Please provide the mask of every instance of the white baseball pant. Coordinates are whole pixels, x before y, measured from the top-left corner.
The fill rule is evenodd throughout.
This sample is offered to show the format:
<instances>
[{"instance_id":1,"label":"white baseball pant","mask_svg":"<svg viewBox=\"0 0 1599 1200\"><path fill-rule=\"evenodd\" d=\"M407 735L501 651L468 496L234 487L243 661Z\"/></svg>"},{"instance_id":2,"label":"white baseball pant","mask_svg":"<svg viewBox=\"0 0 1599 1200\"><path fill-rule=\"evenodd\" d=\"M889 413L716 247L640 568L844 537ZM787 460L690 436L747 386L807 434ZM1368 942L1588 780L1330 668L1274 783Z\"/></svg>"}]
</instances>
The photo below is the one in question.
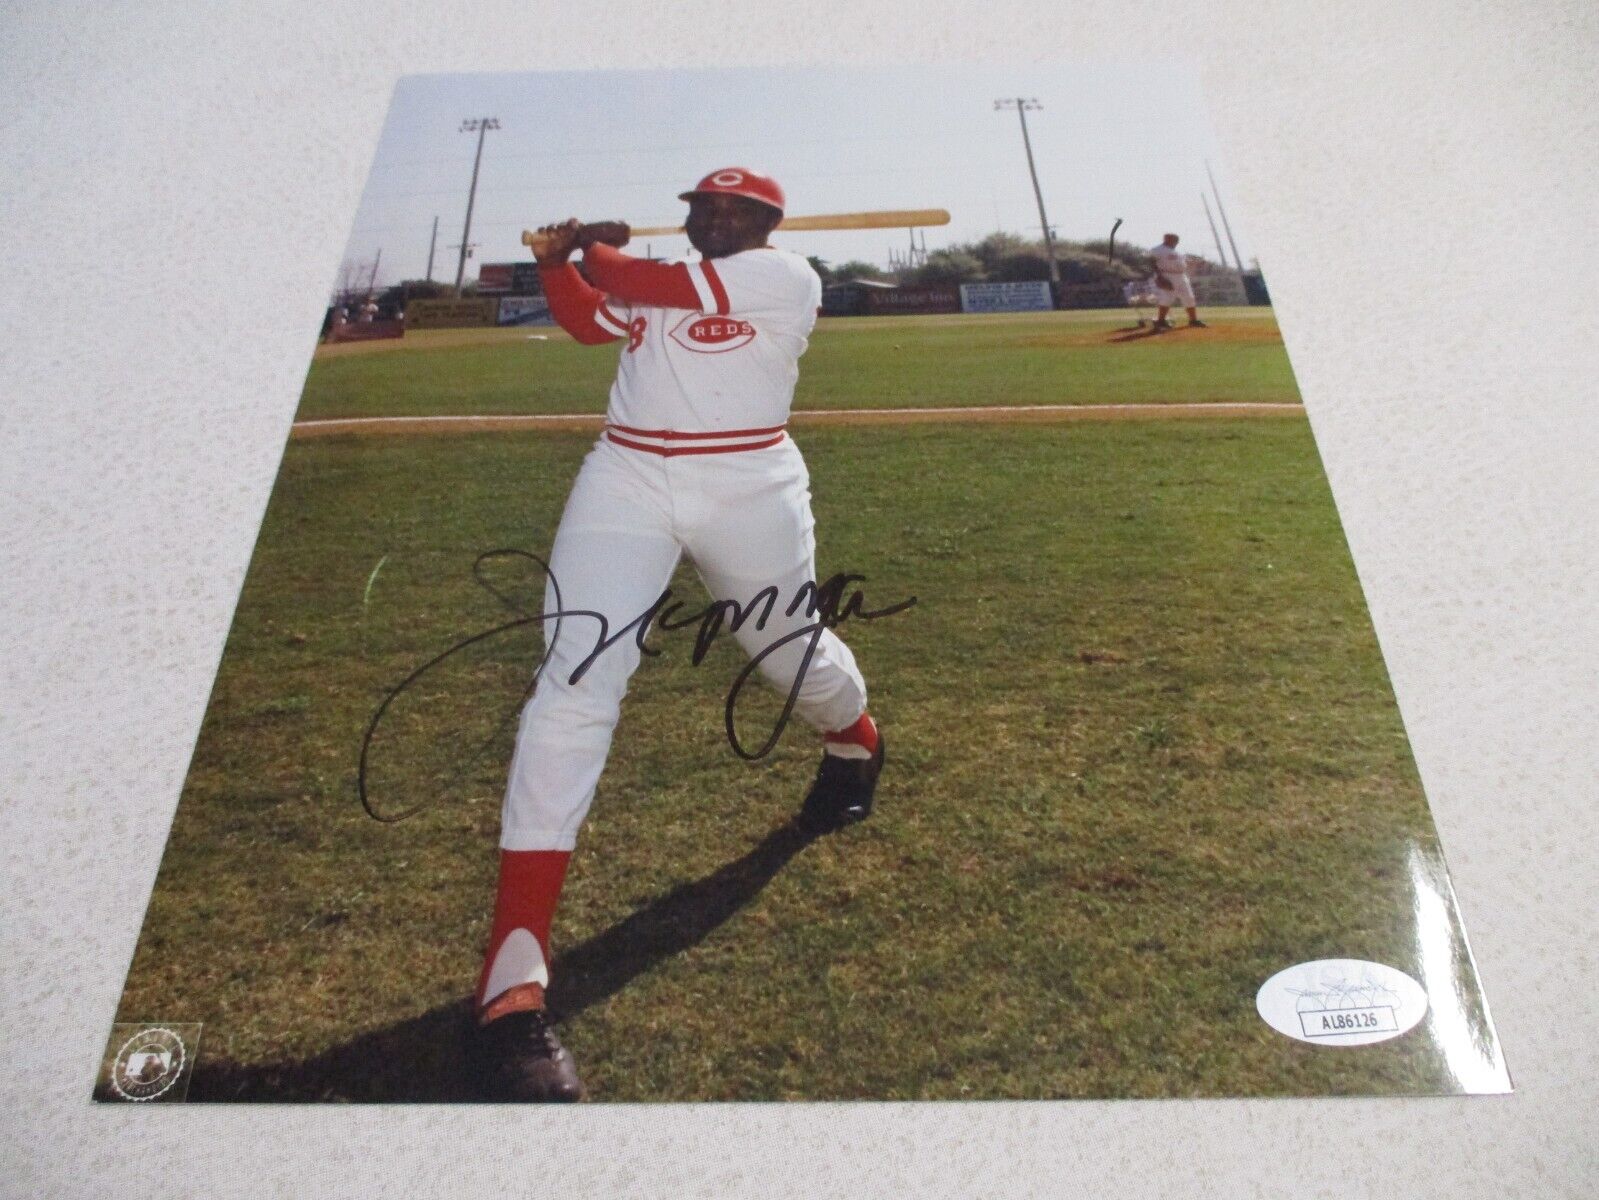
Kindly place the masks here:
<instances>
[{"instance_id":1,"label":"white baseball pant","mask_svg":"<svg viewBox=\"0 0 1599 1200\"><path fill-rule=\"evenodd\" d=\"M687 552L712 598L748 606L764 588L775 585L779 596L763 629L751 618L733 635L751 658L784 635L816 622L803 605L792 617L785 614L794 597L815 575L815 547L808 472L799 449L786 437L772 448L719 454L658 456L599 441L586 458L567 501L549 560L562 611L589 610L604 613L613 634L650 608L668 585L682 553ZM532 697L522 712L502 813L501 848L508 850L571 850L593 799L630 677L642 658L632 632L604 650L575 685L569 676L593 650L600 630L593 618L567 617ZM798 692L793 715L822 732L845 729L866 711L866 687L850 650L834 632L823 631ZM803 635L770 654L759 665L764 678L787 695L811 639ZM545 613L557 611L556 588L546 584ZM703 607L697 599L687 597L683 615ZM545 640L556 634L554 620L545 620Z\"/></svg>"},{"instance_id":2,"label":"white baseball pant","mask_svg":"<svg viewBox=\"0 0 1599 1200\"><path fill-rule=\"evenodd\" d=\"M1167 272L1166 277L1172 284L1172 288L1162 288L1157 285L1155 289L1159 304L1166 307L1180 306L1186 308L1195 307L1195 298L1190 279L1186 274L1173 275Z\"/></svg>"}]
</instances>

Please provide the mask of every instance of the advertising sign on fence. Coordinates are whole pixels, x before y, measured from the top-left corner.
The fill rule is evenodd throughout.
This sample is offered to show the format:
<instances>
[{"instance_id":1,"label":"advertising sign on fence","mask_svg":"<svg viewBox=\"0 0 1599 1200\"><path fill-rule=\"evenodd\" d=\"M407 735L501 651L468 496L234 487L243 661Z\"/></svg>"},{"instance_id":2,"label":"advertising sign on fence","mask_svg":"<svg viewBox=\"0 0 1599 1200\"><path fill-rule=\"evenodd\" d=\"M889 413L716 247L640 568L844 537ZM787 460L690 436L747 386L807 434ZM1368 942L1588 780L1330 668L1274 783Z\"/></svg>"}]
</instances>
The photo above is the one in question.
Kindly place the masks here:
<instances>
[{"instance_id":1,"label":"advertising sign on fence","mask_svg":"<svg viewBox=\"0 0 1599 1200\"><path fill-rule=\"evenodd\" d=\"M506 296L499 301L498 324L502 326L513 325L540 325L545 326L554 324L547 299L542 296Z\"/></svg>"},{"instance_id":2,"label":"advertising sign on fence","mask_svg":"<svg viewBox=\"0 0 1599 1200\"><path fill-rule=\"evenodd\" d=\"M1009 282L964 284L960 288L962 310L969 313L994 312L1048 311L1055 308L1048 281L1017 281Z\"/></svg>"},{"instance_id":3,"label":"advertising sign on fence","mask_svg":"<svg viewBox=\"0 0 1599 1200\"><path fill-rule=\"evenodd\" d=\"M934 284L869 290L864 293L865 313L877 315L887 315L903 313L956 313L962 311L959 289L955 284Z\"/></svg>"},{"instance_id":4,"label":"advertising sign on fence","mask_svg":"<svg viewBox=\"0 0 1599 1200\"><path fill-rule=\"evenodd\" d=\"M413 329L464 327L491 325L496 323L498 299L460 298L452 299L412 300L406 308L406 324Z\"/></svg>"}]
</instances>

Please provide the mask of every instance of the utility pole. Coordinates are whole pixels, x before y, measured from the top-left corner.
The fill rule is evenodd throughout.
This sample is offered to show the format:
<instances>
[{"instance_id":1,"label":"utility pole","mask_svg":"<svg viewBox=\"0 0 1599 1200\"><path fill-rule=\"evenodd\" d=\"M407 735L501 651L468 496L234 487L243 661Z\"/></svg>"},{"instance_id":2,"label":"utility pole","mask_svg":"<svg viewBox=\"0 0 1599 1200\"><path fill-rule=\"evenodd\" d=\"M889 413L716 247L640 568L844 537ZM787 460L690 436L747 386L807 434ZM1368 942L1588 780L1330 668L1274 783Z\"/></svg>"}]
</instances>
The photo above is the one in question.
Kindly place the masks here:
<instances>
[{"instance_id":1,"label":"utility pole","mask_svg":"<svg viewBox=\"0 0 1599 1200\"><path fill-rule=\"evenodd\" d=\"M1014 107L1019 114L1027 158L1049 262L1051 281L1058 286L1060 282L1059 267L1056 258L1051 228L1047 219L1024 113L1029 110L1041 110L1041 104L1035 99L1016 98L995 100L994 105L996 111Z\"/></svg>"},{"instance_id":2,"label":"utility pole","mask_svg":"<svg viewBox=\"0 0 1599 1200\"><path fill-rule=\"evenodd\" d=\"M439 217L435 216L432 229L426 276L427 281L431 283L435 252Z\"/></svg>"},{"instance_id":3,"label":"utility pole","mask_svg":"<svg viewBox=\"0 0 1599 1200\"><path fill-rule=\"evenodd\" d=\"M459 132L475 132L479 134L470 188L457 274L454 287L456 295L460 294L468 245L470 244L470 229L485 135L487 131L500 128L497 118L487 117L462 120Z\"/></svg>"},{"instance_id":4,"label":"utility pole","mask_svg":"<svg viewBox=\"0 0 1599 1200\"><path fill-rule=\"evenodd\" d=\"M381 257L382 249L379 248L373 264L367 291L369 295L375 290L375 282Z\"/></svg>"},{"instance_id":5,"label":"utility pole","mask_svg":"<svg viewBox=\"0 0 1599 1200\"><path fill-rule=\"evenodd\" d=\"M1226 231L1229 244L1232 249L1234 261L1240 274L1244 270L1226 213L1208 161L1206 160L1206 168L1213 192L1217 200L1218 211L1221 217L1223 227Z\"/></svg>"},{"instance_id":6,"label":"utility pole","mask_svg":"<svg viewBox=\"0 0 1599 1200\"><path fill-rule=\"evenodd\" d=\"M1225 267L1227 263L1226 253L1223 248L1220 236L1210 210L1205 194L1202 191L1201 196L1207 218L1218 252L1218 258L1221 265Z\"/></svg>"}]
</instances>

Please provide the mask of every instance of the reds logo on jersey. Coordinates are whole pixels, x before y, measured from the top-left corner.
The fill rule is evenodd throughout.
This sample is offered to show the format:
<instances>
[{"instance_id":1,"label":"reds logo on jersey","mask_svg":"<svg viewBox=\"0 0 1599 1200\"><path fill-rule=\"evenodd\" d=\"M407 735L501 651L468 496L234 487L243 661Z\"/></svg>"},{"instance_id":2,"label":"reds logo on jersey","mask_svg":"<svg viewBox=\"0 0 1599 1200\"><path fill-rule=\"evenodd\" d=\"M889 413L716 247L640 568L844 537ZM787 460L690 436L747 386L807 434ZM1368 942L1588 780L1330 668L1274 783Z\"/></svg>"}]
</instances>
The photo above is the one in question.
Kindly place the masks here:
<instances>
[{"instance_id":1,"label":"reds logo on jersey","mask_svg":"<svg viewBox=\"0 0 1599 1200\"><path fill-rule=\"evenodd\" d=\"M700 353L724 353L747 345L756 336L756 330L750 322L736 318L690 313L670 331L671 338L686 349Z\"/></svg>"}]
</instances>

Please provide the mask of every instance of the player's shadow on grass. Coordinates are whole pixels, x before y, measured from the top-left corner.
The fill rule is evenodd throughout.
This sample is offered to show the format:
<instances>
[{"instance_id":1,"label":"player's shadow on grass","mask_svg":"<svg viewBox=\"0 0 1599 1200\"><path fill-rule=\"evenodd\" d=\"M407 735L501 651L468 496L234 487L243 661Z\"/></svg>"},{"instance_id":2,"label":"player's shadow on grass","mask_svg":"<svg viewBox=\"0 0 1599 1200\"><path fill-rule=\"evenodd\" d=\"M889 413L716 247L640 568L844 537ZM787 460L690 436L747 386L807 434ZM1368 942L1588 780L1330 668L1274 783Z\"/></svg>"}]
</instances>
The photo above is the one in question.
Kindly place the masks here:
<instances>
[{"instance_id":1,"label":"player's shadow on grass","mask_svg":"<svg viewBox=\"0 0 1599 1200\"><path fill-rule=\"evenodd\" d=\"M469 996L401 1023L361 1036L304 1061L251 1066L214 1060L197 1064L188 1097L192 1101L458 1102L478 1099L477 1090L464 1068L464 1041L472 1014ZM556 956L547 1004L558 1018L569 1018L612 996L655 965L698 944L754 898L795 855L818 837L790 822L772 831L749 852L699 879L681 885L588 940Z\"/></svg>"},{"instance_id":2,"label":"player's shadow on grass","mask_svg":"<svg viewBox=\"0 0 1599 1200\"><path fill-rule=\"evenodd\" d=\"M752 900L799 851L819 837L791 821L770 832L753 850L700 879L681 885L604 931L556 957L546 1003L558 1019L567 1019L606 999L657 964L696 945Z\"/></svg>"},{"instance_id":3,"label":"player's shadow on grass","mask_svg":"<svg viewBox=\"0 0 1599 1200\"><path fill-rule=\"evenodd\" d=\"M1123 343L1156 337L1175 331L1171 329L1162 330L1149 327L1133 327L1117 331L1118 335L1108 339L1109 344Z\"/></svg>"}]
</instances>

